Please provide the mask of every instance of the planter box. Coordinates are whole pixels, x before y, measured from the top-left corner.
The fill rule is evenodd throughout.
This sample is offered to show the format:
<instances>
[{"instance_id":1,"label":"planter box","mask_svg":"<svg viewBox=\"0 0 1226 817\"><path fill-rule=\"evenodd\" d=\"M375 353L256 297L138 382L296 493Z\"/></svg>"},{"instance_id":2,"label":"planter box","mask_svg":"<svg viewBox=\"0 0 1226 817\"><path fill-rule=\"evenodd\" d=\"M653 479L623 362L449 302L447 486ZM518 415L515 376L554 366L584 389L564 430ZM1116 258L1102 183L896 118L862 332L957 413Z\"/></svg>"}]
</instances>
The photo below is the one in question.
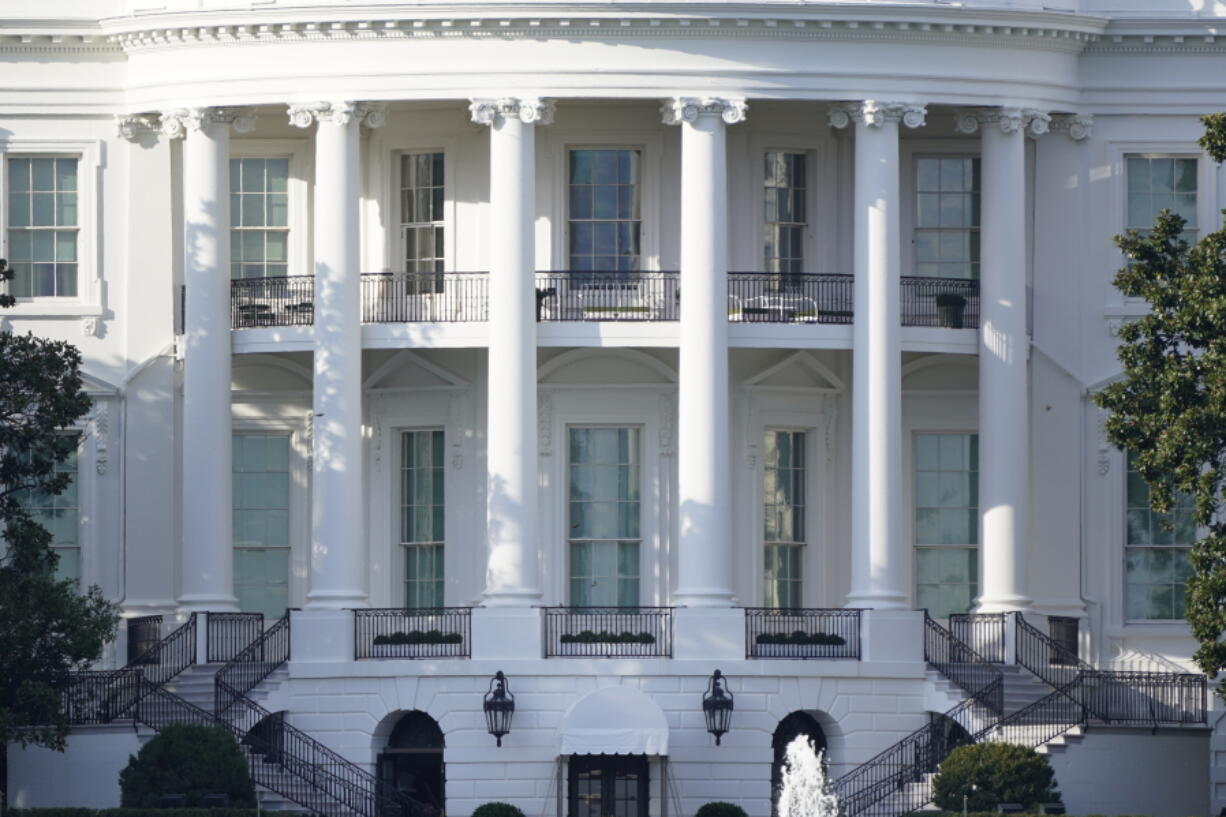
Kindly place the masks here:
<instances>
[{"instance_id":1,"label":"planter box","mask_svg":"<svg viewBox=\"0 0 1226 817\"><path fill-rule=\"evenodd\" d=\"M759 658L786 658L790 659L811 658L837 658L848 657L851 652L849 645L811 645L789 644L769 644L757 643L752 645L752 656Z\"/></svg>"}]
</instances>

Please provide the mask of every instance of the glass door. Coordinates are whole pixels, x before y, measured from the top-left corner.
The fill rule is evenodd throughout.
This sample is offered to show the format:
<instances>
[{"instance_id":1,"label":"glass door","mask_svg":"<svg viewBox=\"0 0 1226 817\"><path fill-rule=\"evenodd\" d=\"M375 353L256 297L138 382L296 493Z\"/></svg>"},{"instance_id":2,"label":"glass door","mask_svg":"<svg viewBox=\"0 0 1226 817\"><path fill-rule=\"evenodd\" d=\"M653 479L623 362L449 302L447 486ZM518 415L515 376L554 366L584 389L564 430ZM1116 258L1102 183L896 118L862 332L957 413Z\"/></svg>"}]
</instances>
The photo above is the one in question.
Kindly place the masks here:
<instances>
[{"instance_id":1,"label":"glass door","mask_svg":"<svg viewBox=\"0 0 1226 817\"><path fill-rule=\"evenodd\" d=\"M568 817L648 817L648 763L645 755L571 755L569 762L569 802Z\"/></svg>"}]
</instances>

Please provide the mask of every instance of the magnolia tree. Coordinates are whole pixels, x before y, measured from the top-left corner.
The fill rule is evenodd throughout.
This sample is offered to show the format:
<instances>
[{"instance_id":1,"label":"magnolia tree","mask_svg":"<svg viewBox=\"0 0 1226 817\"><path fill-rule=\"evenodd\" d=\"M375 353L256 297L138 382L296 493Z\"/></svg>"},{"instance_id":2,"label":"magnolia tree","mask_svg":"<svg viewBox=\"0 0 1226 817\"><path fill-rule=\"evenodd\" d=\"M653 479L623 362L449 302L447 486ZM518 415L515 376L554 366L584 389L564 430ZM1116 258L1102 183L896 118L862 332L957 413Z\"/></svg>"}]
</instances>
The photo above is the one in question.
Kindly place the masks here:
<instances>
[{"instance_id":1,"label":"magnolia tree","mask_svg":"<svg viewBox=\"0 0 1226 817\"><path fill-rule=\"evenodd\" d=\"M786 759L778 805L778 817L838 817L840 811L838 797L829 789L821 754L816 752L812 743L805 735L799 735L789 743L786 749Z\"/></svg>"}]
</instances>

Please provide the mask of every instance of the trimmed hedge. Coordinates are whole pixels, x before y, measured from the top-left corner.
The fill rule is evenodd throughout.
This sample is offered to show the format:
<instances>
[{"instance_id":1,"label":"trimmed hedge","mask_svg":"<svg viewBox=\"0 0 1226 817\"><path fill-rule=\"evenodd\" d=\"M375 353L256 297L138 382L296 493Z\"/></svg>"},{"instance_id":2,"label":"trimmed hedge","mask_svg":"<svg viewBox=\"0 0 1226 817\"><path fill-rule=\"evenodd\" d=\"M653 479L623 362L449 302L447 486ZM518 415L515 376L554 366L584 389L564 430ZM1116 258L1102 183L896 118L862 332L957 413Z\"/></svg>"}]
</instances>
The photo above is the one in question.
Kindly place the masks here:
<instances>
[{"instance_id":1,"label":"trimmed hedge","mask_svg":"<svg viewBox=\"0 0 1226 817\"><path fill-rule=\"evenodd\" d=\"M695 817L747 817L745 810L737 804L723 801L712 801L701 806L696 813Z\"/></svg>"},{"instance_id":2,"label":"trimmed hedge","mask_svg":"<svg viewBox=\"0 0 1226 817\"><path fill-rule=\"evenodd\" d=\"M225 794L233 807L256 806L255 789L244 755L231 734L220 727L189 724L174 724L164 728L144 745L120 773L121 804L128 808L158 808L164 795L182 794L188 807L201 807L205 797L211 794Z\"/></svg>"},{"instance_id":3,"label":"trimmed hedge","mask_svg":"<svg viewBox=\"0 0 1226 817\"><path fill-rule=\"evenodd\" d=\"M472 812L472 817L525 817L524 813L518 807L505 802L495 801L480 805Z\"/></svg>"},{"instance_id":4,"label":"trimmed hedge","mask_svg":"<svg viewBox=\"0 0 1226 817\"><path fill-rule=\"evenodd\" d=\"M404 645L427 644L454 644L463 642L463 635L459 633L444 633L436 629L426 631L415 630L407 632L398 632L376 636L373 640L373 645Z\"/></svg>"},{"instance_id":5,"label":"trimmed hedge","mask_svg":"<svg viewBox=\"0 0 1226 817\"><path fill-rule=\"evenodd\" d=\"M1062 802L1048 758L1029 748L1003 743L982 743L955 748L941 764L933 783L933 801L940 808L951 811L959 810L964 805L976 811L992 810L1000 803L1016 803L1031 811L1038 811L1038 804Z\"/></svg>"},{"instance_id":6,"label":"trimmed hedge","mask_svg":"<svg viewBox=\"0 0 1226 817\"><path fill-rule=\"evenodd\" d=\"M797 630L790 633L759 633L754 640L759 644L804 645L818 645L841 646L846 644L846 640L839 635L820 632L810 634L802 630Z\"/></svg>"},{"instance_id":7,"label":"trimmed hedge","mask_svg":"<svg viewBox=\"0 0 1226 817\"><path fill-rule=\"evenodd\" d=\"M619 634L604 630L597 633L590 630L584 630L579 633L563 633L559 639L561 643L604 643L651 644L655 643L655 636L648 632L635 633L628 631L624 631Z\"/></svg>"}]
</instances>

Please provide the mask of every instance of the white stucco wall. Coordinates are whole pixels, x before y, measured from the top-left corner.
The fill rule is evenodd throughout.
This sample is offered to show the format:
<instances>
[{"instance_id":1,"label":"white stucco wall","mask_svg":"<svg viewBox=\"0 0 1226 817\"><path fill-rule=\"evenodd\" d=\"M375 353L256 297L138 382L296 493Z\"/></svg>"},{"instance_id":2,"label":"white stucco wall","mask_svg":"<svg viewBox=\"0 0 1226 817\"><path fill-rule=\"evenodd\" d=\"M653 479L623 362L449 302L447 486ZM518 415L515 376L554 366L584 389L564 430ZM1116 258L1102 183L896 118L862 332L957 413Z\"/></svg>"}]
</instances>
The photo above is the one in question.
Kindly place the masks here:
<instances>
[{"instance_id":1,"label":"white stucco wall","mask_svg":"<svg viewBox=\"0 0 1226 817\"><path fill-rule=\"evenodd\" d=\"M119 773L138 751L142 742L135 731L129 725L81 728L73 731L63 754L32 745L23 749L13 744L7 747L8 777L8 806L16 808L36 808L65 806L99 808L119 807L120 803Z\"/></svg>"}]
</instances>

